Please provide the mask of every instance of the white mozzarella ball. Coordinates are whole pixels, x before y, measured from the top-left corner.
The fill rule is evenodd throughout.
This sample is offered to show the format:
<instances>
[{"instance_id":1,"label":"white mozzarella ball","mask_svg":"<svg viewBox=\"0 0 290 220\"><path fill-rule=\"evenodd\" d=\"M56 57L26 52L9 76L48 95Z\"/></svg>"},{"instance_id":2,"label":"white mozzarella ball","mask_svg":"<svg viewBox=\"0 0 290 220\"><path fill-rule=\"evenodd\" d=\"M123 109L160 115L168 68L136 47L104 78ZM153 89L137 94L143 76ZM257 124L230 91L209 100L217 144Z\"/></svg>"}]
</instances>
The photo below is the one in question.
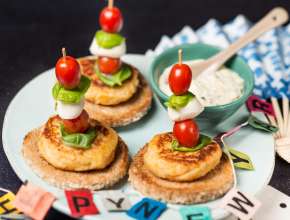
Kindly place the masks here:
<instances>
[{"instance_id":1,"label":"white mozzarella ball","mask_svg":"<svg viewBox=\"0 0 290 220\"><path fill-rule=\"evenodd\" d=\"M126 44L124 40L120 45L119 45L115 47L109 49L103 48L99 46L94 38L89 49L91 54L98 56L103 56L115 58L119 58L126 53Z\"/></svg>"},{"instance_id":2,"label":"white mozzarella ball","mask_svg":"<svg viewBox=\"0 0 290 220\"><path fill-rule=\"evenodd\" d=\"M194 97L186 106L182 108L177 110L170 107L168 107L168 112L169 118L173 121L181 121L183 120L195 118L197 116L204 110L204 106L200 103L196 97Z\"/></svg>"},{"instance_id":3,"label":"white mozzarella ball","mask_svg":"<svg viewBox=\"0 0 290 220\"><path fill-rule=\"evenodd\" d=\"M61 101L57 101L57 105L56 108L57 114L61 117L59 118L66 119L74 119L78 117L82 112L84 107L84 99L82 99L79 103L71 104L65 103Z\"/></svg>"}]
</instances>

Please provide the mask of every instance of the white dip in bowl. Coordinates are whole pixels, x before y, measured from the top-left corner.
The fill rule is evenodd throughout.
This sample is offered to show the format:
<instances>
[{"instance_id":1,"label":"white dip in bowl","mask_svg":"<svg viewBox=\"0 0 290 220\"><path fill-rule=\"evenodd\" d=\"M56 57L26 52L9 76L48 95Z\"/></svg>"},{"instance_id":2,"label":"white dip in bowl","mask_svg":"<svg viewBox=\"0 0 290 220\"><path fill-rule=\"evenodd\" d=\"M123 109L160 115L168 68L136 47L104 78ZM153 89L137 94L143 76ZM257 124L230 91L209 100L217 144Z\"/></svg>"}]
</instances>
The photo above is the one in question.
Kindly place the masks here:
<instances>
[{"instance_id":1,"label":"white dip in bowl","mask_svg":"<svg viewBox=\"0 0 290 220\"><path fill-rule=\"evenodd\" d=\"M203 106L211 106L222 105L227 104L241 97L243 93L244 84L244 80L235 72L225 67L221 67L218 71L210 73L200 74L197 78L193 77L189 90L191 92L196 96ZM170 89L168 82L168 77L172 66L168 66L161 75L159 79L159 86L162 92L169 96L173 94ZM192 61L185 61L184 63L190 66L191 70L194 68L194 64L202 60L194 60Z\"/></svg>"}]
</instances>

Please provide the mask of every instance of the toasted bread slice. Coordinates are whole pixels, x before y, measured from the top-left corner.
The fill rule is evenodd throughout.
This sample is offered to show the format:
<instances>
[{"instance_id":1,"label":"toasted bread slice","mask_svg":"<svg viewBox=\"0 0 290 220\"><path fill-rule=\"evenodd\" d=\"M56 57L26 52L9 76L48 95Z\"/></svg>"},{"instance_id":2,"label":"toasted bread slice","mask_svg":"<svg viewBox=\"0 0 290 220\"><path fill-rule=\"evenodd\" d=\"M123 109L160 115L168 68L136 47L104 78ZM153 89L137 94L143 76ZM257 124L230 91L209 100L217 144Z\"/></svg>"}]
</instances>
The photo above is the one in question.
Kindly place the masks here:
<instances>
[{"instance_id":1,"label":"toasted bread slice","mask_svg":"<svg viewBox=\"0 0 290 220\"><path fill-rule=\"evenodd\" d=\"M154 174L150 172L144 164L144 155L147 149L147 144L134 157L129 169L129 180L135 189L144 195L158 200L162 200L166 202L178 204L191 204L207 202L218 198L222 196L233 186L234 180L232 168L228 158L224 153L219 164L211 171L206 175L196 180L189 182L179 182L166 180L155 176Z\"/></svg>"},{"instance_id":2,"label":"toasted bread slice","mask_svg":"<svg viewBox=\"0 0 290 220\"><path fill-rule=\"evenodd\" d=\"M115 152L117 147L118 141L118 136L116 132L111 128L98 124L96 125L96 129L97 135L95 139L90 148L86 149L78 148L71 147L64 144L61 139L60 132L60 127L61 119L57 116L53 116L46 122L41 131L38 143L39 151L40 155L53 166L60 169L71 171L87 171L97 169L103 169L111 163L115 156Z\"/></svg>"},{"instance_id":3,"label":"toasted bread slice","mask_svg":"<svg viewBox=\"0 0 290 220\"><path fill-rule=\"evenodd\" d=\"M154 175L168 180L175 181L191 181L199 178L205 175L219 164L222 155L222 151L219 145L214 141L209 144L201 149L195 152L182 152L173 150L171 145L174 138L171 132L155 135L152 139L148 144L147 149L144 155L144 161L145 165Z\"/></svg>"},{"instance_id":4,"label":"toasted bread slice","mask_svg":"<svg viewBox=\"0 0 290 220\"><path fill-rule=\"evenodd\" d=\"M85 108L91 118L111 127L117 127L124 126L139 120L147 113L150 108L152 100L153 94L149 85L143 76L139 72L137 69L131 66L133 73L132 77L128 81L124 83L125 87L115 88L111 88L103 84L97 77L94 71L94 68L96 57L90 57L79 58L83 74L90 77L93 82L89 90L86 94L85 98ZM99 99L100 95L110 101L105 104L100 104ZM134 89L137 81L138 83L136 90ZM106 104L118 103L119 104L109 105ZM123 100L120 104L118 100Z\"/></svg>"},{"instance_id":5,"label":"toasted bread slice","mask_svg":"<svg viewBox=\"0 0 290 220\"><path fill-rule=\"evenodd\" d=\"M84 188L92 190L96 190L109 187L115 184L121 180L126 174L128 169L129 161L128 150L126 144L119 137L118 141L118 145L114 159L111 164L104 169L100 170L96 170L81 172L66 171L56 168L50 164L43 158L41 156L38 149L38 141L41 133L40 129L35 129L27 134L24 140L22 151L24 159L37 175L50 184L63 189L68 188Z\"/></svg>"}]
</instances>

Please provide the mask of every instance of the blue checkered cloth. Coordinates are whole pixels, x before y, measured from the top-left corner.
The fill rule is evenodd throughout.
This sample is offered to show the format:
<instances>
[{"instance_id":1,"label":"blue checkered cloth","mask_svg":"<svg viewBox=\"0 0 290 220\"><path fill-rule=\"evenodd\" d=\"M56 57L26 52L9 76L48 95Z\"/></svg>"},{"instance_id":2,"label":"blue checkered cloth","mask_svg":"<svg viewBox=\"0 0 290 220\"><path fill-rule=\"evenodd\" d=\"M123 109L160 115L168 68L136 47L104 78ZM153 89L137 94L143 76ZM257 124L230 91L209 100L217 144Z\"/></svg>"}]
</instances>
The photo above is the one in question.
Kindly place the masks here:
<instances>
[{"instance_id":1,"label":"blue checkered cloth","mask_svg":"<svg viewBox=\"0 0 290 220\"><path fill-rule=\"evenodd\" d=\"M277 28L266 33L254 42L239 51L240 56L245 59L255 74L255 83L254 94L255 94L265 99L273 96L279 98L285 95L290 99L290 24L285 27ZM190 43L201 42L225 48L230 44L245 34L253 24L243 15L239 15L229 22L223 25L214 19L210 19L207 23L195 31L191 27L186 26L171 38L167 36L162 36L161 40L154 50L149 50L146 55L158 55L168 48L185 43Z\"/></svg>"}]
</instances>

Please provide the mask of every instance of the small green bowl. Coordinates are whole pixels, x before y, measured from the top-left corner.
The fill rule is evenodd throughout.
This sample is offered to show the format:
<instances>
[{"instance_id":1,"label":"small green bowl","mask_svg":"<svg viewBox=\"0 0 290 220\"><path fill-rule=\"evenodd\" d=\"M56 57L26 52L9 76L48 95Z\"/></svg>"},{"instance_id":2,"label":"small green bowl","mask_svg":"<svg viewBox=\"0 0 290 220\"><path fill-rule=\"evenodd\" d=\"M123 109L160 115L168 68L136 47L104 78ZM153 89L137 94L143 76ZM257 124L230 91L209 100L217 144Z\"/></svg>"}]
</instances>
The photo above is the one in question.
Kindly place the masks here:
<instances>
[{"instance_id":1,"label":"small green bowl","mask_svg":"<svg viewBox=\"0 0 290 220\"><path fill-rule=\"evenodd\" d=\"M228 61L225 65L229 68L238 73L240 77L244 79L245 82L243 95L239 99L232 102L228 104L215 106L206 107L202 114L197 117L197 120L202 127L205 128L210 126L214 126L230 117L232 115L245 103L248 98L252 93L254 86L254 75L252 71L248 65L243 59L238 56L234 56L233 58ZM158 83L159 77L163 72L165 68L177 62L178 56L178 49L183 49L183 60L207 59L220 51L220 49L216 47L201 43L196 43L194 44L185 44L178 46L172 48L167 50L155 58L152 63L150 67L150 83L154 91L157 95L159 99L162 104L170 98L160 90Z\"/></svg>"}]
</instances>

